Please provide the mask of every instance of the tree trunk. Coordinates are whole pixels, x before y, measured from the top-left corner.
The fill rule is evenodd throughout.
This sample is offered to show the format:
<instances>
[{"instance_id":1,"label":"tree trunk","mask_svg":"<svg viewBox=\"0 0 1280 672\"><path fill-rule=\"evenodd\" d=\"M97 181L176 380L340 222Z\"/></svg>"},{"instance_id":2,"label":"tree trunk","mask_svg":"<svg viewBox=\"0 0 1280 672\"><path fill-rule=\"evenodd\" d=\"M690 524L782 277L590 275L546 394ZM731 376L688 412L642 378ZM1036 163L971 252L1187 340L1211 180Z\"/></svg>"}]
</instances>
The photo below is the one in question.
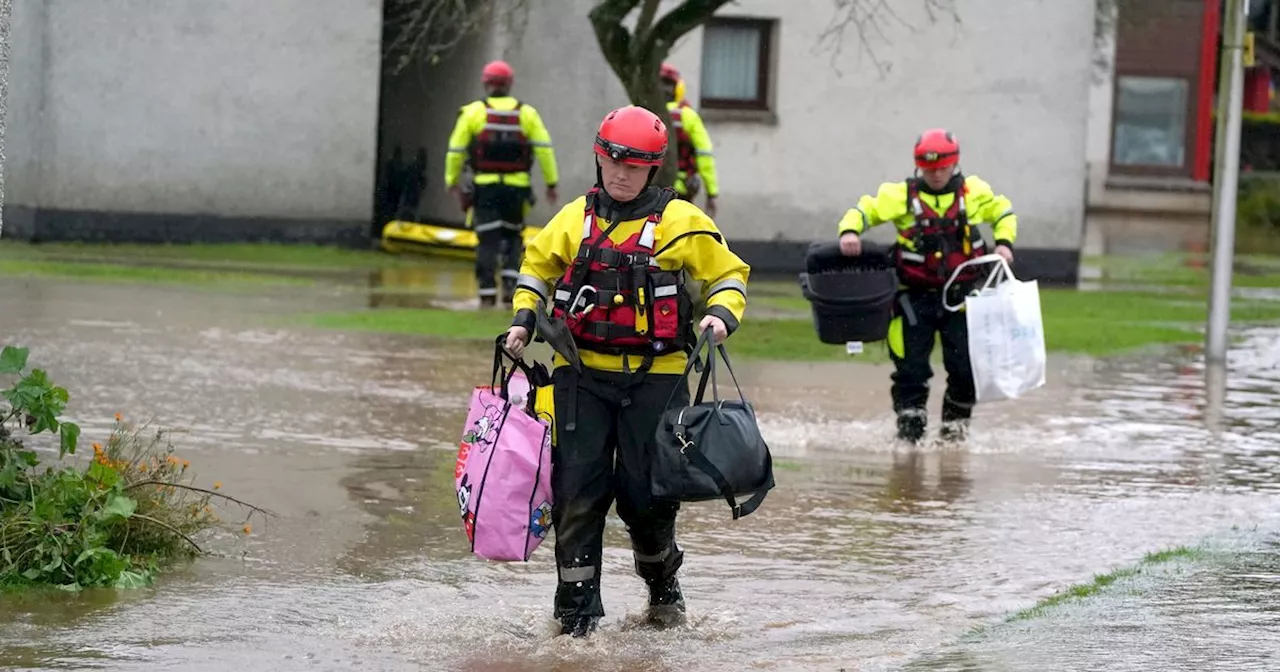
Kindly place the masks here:
<instances>
[{"instance_id":1,"label":"tree trunk","mask_svg":"<svg viewBox=\"0 0 1280 672\"><path fill-rule=\"evenodd\" d=\"M648 109L658 115L669 128L668 150L663 164L653 182L664 187L672 185L677 177L677 142L659 80L660 65L667 57L673 44L685 34L702 25L721 7L732 0L685 0L657 20L657 12L662 0L601 0L589 14L602 53L622 84L632 104ZM633 33L622 26L622 21L638 6L642 6Z\"/></svg>"},{"instance_id":2,"label":"tree trunk","mask_svg":"<svg viewBox=\"0 0 1280 672\"><path fill-rule=\"evenodd\" d=\"M677 139L663 93L659 81L659 69L655 65L650 72L649 68L640 67L634 70L630 79L622 81L632 104L648 109L662 119L669 131L668 149L662 165L652 183L659 186L672 186L677 176Z\"/></svg>"}]
</instances>

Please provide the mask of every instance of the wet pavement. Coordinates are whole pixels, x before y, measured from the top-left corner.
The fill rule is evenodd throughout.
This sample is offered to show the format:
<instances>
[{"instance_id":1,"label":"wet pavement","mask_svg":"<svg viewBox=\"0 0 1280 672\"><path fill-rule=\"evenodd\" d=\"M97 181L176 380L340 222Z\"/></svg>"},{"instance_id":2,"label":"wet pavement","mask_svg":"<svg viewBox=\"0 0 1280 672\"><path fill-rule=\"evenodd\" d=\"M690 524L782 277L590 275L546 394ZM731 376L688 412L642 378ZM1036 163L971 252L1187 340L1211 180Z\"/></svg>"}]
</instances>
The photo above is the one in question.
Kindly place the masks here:
<instances>
[{"instance_id":1,"label":"wet pavement","mask_svg":"<svg viewBox=\"0 0 1280 672\"><path fill-rule=\"evenodd\" d=\"M1145 567L1137 576L1122 578L1091 599L1064 603L1034 618L1014 621L961 639L906 666L905 670L938 672L947 671L1028 669L1045 670L1077 669L1131 671L1160 670L1274 670L1280 667L1280 639L1275 634L1280 622L1280 545L1271 539L1261 543L1253 530L1215 536L1194 559Z\"/></svg>"},{"instance_id":2,"label":"wet pavement","mask_svg":"<svg viewBox=\"0 0 1280 672\"><path fill-rule=\"evenodd\" d=\"M893 444L886 368L856 364L735 363L777 461L777 487L756 514L735 523L720 501L684 506L677 533L687 555L682 577L691 618L690 628L658 633L629 626L646 600L619 520L610 518L604 572L605 620L597 637L587 641L553 638L550 604L555 578L550 538L527 565L486 563L468 555L452 486L452 465L470 388L487 376L492 354L484 344L296 327L288 317L299 311L356 310L391 292L339 285L263 288L231 294L171 287L0 278L0 342L29 344L32 360L72 393L69 412L90 440L106 436L115 412L185 430L174 442L203 480L280 514L245 538L218 538L209 544L221 555L171 570L150 590L0 598L0 669L339 670L686 670L1111 669L1204 669L1173 657L1141 657L1167 643L1173 627L1184 640L1195 633L1280 646L1270 611L1253 613L1236 606L1252 586L1271 586L1276 573L1268 563L1204 571L1249 578L1198 601L1173 583L1151 600L1178 608L1106 615L1119 631L1106 640L1088 607L1055 615L1058 626L964 642L974 627L993 624L1070 584L1139 560L1150 550L1197 542L1239 524L1252 544L1265 545L1280 521L1280 330L1257 330L1236 350L1223 408L1206 418L1202 370L1193 353L1105 361L1051 358L1049 385L1020 402L982 406L968 446L907 449ZM1258 670L1246 647L1221 646L1213 669ZM465 290L466 280L450 279L440 286ZM942 382L935 377L934 425Z\"/></svg>"}]
</instances>

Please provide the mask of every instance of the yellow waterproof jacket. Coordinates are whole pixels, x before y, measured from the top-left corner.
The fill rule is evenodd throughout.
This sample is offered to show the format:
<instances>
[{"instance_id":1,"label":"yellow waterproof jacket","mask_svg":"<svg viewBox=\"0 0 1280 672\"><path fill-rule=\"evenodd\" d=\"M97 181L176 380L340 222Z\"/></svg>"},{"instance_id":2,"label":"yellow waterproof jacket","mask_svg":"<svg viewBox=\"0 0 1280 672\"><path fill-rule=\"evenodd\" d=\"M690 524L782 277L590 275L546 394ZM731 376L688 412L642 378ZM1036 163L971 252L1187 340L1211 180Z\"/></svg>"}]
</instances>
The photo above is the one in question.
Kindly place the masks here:
<instances>
[{"instance_id":1,"label":"yellow waterproof jacket","mask_svg":"<svg viewBox=\"0 0 1280 672\"><path fill-rule=\"evenodd\" d=\"M668 101L667 106L672 118L673 125L678 131L682 129L689 137L695 157L696 168L708 196L713 198L718 196L718 180L712 144L700 115L690 106L681 107L679 101ZM687 176L686 171L680 170L674 188L681 194L686 193L684 182Z\"/></svg>"},{"instance_id":2,"label":"yellow waterproof jacket","mask_svg":"<svg viewBox=\"0 0 1280 672\"><path fill-rule=\"evenodd\" d=\"M450 137L448 151L446 155L445 183L448 188L457 183L470 152L471 142L483 131L487 120L486 105L494 109L508 111L513 110L520 104L519 122L521 129L533 148L534 155L541 168L544 182L549 188L558 184L558 172L552 140L536 109L528 103L519 103L515 97L503 96L476 101L460 108L456 124ZM527 187L531 185L529 173L523 171L508 173L479 173L474 176L474 184L480 185L501 183L518 187Z\"/></svg>"},{"instance_id":3,"label":"yellow waterproof jacket","mask_svg":"<svg viewBox=\"0 0 1280 672\"><path fill-rule=\"evenodd\" d=\"M857 205L846 212L838 226L839 233L853 232L860 235L870 228L886 222L893 222L898 230L897 242L908 250L914 250L914 243L903 236L904 232L916 223L907 200L908 187L905 181L883 183L875 196L865 195L860 198ZM1017 219L1010 201L1004 196L995 194L989 184L976 176L967 176L964 181L967 217L973 226L986 222L992 225L996 245L1004 244L1012 248L1017 236ZM918 194L922 202L940 213L945 212L952 204L955 196L951 193L939 195L929 194L922 188Z\"/></svg>"},{"instance_id":4,"label":"yellow waterproof jacket","mask_svg":"<svg viewBox=\"0 0 1280 672\"><path fill-rule=\"evenodd\" d=\"M746 288L750 267L728 248L712 219L689 201L673 200L664 209L662 218L656 229L655 258L661 269L669 271L683 270L692 280L701 281L707 314L722 318L731 334L740 323L746 306ZM539 301L549 306L555 286L575 258L582 243L585 200L584 195L565 205L527 245L513 302L515 313L513 325L524 326L532 333ZM597 370L620 372L637 369L643 360L632 354L624 368L624 356L579 349L582 365ZM672 352L654 358L649 372L656 374L681 374L687 362L686 352ZM640 232L646 222L647 212L624 220L608 235L611 242L620 243ZM603 203L608 197L602 190L597 196L598 226L605 231L610 226ZM557 355L552 362L555 367L566 363Z\"/></svg>"}]
</instances>

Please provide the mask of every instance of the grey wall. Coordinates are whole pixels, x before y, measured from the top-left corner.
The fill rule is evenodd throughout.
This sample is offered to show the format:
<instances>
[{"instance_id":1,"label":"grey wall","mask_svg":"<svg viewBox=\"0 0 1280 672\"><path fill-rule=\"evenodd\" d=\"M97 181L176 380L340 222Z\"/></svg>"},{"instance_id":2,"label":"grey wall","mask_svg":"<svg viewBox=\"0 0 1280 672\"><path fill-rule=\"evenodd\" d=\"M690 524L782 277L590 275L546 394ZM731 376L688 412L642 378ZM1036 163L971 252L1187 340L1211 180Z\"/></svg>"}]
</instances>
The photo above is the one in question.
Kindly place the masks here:
<instances>
[{"instance_id":1,"label":"grey wall","mask_svg":"<svg viewBox=\"0 0 1280 672\"><path fill-rule=\"evenodd\" d=\"M423 193L419 213L420 217L428 221L459 223L463 216L455 201L444 190L444 165L449 136L461 106L483 95L479 74L490 53L491 38L487 34L460 44L445 60L433 66L407 68L396 76L387 76L383 89L381 105L382 135L379 162L384 163L390 158L393 148L400 144L404 162L411 162L418 146L425 147L427 152L426 188Z\"/></svg>"},{"instance_id":2,"label":"grey wall","mask_svg":"<svg viewBox=\"0 0 1280 672\"><path fill-rule=\"evenodd\" d=\"M728 7L723 14L778 18L776 90L778 124L708 121L721 174L720 225L740 238L789 240L834 237L838 218L864 193L875 191L880 182L901 179L912 172L911 147L919 131L932 126L950 127L962 142L962 168L985 179L1012 200L1021 220L1018 246L1078 249L1083 221L1090 64L1093 52L1094 0L954 0L960 23L943 15L931 23L920 0L893 2L899 20L881 10L882 37L873 29L865 46L851 27L839 57L814 49L832 14L826 2L781 3L770 0L743 0ZM700 30L682 44L672 58L686 77L690 101L698 105L702 34ZM890 69L882 76L872 64L867 47Z\"/></svg>"},{"instance_id":3,"label":"grey wall","mask_svg":"<svg viewBox=\"0 0 1280 672\"><path fill-rule=\"evenodd\" d=\"M596 128L608 111L627 102L623 89L598 50L587 13L594 4L592 0L538 0L522 31L511 31L504 23L481 37L470 40L437 65L417 69L388 80L383 93L383 122L382 161L386 160L397 143L401 144L407 162L420 144L428 148L427 188L419 214L427 221L458 222L463 218L454 201L444 192L443 179L447 141L456 120L458 108L485 95L479 77L484 64L494 58L506 58L517 71L512 95L536 107L551 134L560 170L560 205L582 193L595 182L592 144ZM535 191L539 201L528 219L531 224L544 222L556 212L545 201L540 169L536 164L533 169Z\"/></svg>"},{"instance_id":4,"label":"grey wall","mask_svg":"<svg viewBox=\"0 0 1280 672\"><path fill-rule=\"evenodd\" d=\"M949 126L962 140L965 172L979 175L1012 200L1020 217L1020 258L1037 268L1050 261L1056 267L1043 276L1072 281L1082 235L1094 14L1094 0L954 0L961 22L942 17L931 23L921 0L894 4L898 19L881 9L882 39L873 29L865 46L851 29L840 57L814 49L832 14L826 0L814 3L740 0L721 13L780 19L775 46L776 115L771 122L730 120L705 110L721 176L719 224L734 245L762 267L794 268L808 241L833 239L837 221L862 193L874 192L882 181L901 179L912 172L911 147L918 132L930 126ZM396 82L384 95L397 106L386 113L384 152L391 138L404 138L406 154L420 141L430 147L429 199L421 214L427 219L459 221L458 208L442 194L444 152L458 106L480 96L479 70L488 58L506 57L517 70L515 94L538 107L553 137L560 161L564 200L592 185L591 140L605 112L628 100L600 53L587 17L593 0L542 0L530 16L521 40L501 28L418 76L418 83ZM702 32L696 29L675 46L671 59L684 71L690 100L698 105ZM883 75L872 66L866 47L887 65ZM530 222L544 221L554 213L542 204ZM881 228L871 238L891 240L891 230ZM1051 261L1034 257L1035 249L1053 253Z\"/></svg>"},{"instance_id":5,"label":"grey wall","mask_svg":"<svg viewBox=\"0 0 1280 672\"><path fill-rule=\"evenodd\" d=\"M46 5L38 0L15 0L12 5L10 33L10 50L6 129L5 204L36 204L39 200L39 194L44 126L41 122L44 112L46 96L46 81L44 73L47 56L44 49L47 30Z\"/></svg>"},{"instance_id":6,"label":"grey wall","mask_svg":"<svg viewBox=\"0 0 1280 672\"><path fill-rule=\"evenodd\" d=\"M380 60L381 4L378 0L165 0L16 0L14 5L13 56L8 123L11 141L8 166L12 186L6 205L27 209L352 222L369 220L372 207Z\"/></svg>"}]
</instances>

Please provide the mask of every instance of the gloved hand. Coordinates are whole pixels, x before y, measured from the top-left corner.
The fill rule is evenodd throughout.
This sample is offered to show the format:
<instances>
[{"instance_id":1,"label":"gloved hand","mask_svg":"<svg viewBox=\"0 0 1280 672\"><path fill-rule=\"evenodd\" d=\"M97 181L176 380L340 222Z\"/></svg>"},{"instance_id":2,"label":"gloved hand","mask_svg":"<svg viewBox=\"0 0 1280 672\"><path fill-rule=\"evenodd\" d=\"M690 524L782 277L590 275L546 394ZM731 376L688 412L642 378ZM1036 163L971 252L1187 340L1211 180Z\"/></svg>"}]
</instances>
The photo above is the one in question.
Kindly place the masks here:
<instances>
[{"instance_id":1,"label":"gloved hand","mask_svg":"<svg viewBox=\"0 0 1280 672\"><path fill-rule=\"evenodd\" d=\"M998 245L995 249L995 253L1002 257L1006 263L1011 264L1013 263L1013 254L1011 249L1005 245Z\"/></svg>"},{"instance_id":2,"label":"gloved hand","mask_svg":"<svg viewBox=\"0 0 1280 672\"><path fill-rule=\"evenodd\" d=\"M860 238L856 233L851 232L847 232L840 236L839 243L841 253L845 256L860 256L862 249Z\"/></svg>"},{"instance_id":3,"label":"gloved hand","mask_svg":"<svg viewBox=\"0 0 1280 672\"><path fill-rule=\"evenodd\" d=\"M530 335L528 329L522 326L513 326L508 330L504 348L514 359L520 359L529 340Z\"/></svg>"},{"instance_id":4,"label":"gloved hand","mask_svg":"<svg viewBox=\"0 0 1280 672\"><path fill-rule=\"evenodd\" d=\"M448 187L447 191L453 195L458 201L460 209L465 212L471 207L470 199L470 195L462 190L460 186L455 184L455 185Z\"/></svg>"},{"instance_id":5,"label":"gloved hand","mask_svg":"<svg viewBox=\"0 0 1280 672\"><path fill-rule=\"evenodd\" d=\"M727 325L719 318L713 315L708 315L704 317L699 326L701 331L705 332L708 329L712 329L713 333L714 343L718 344L724 341L728 337Z\"/></svg>"}]
</instances>

